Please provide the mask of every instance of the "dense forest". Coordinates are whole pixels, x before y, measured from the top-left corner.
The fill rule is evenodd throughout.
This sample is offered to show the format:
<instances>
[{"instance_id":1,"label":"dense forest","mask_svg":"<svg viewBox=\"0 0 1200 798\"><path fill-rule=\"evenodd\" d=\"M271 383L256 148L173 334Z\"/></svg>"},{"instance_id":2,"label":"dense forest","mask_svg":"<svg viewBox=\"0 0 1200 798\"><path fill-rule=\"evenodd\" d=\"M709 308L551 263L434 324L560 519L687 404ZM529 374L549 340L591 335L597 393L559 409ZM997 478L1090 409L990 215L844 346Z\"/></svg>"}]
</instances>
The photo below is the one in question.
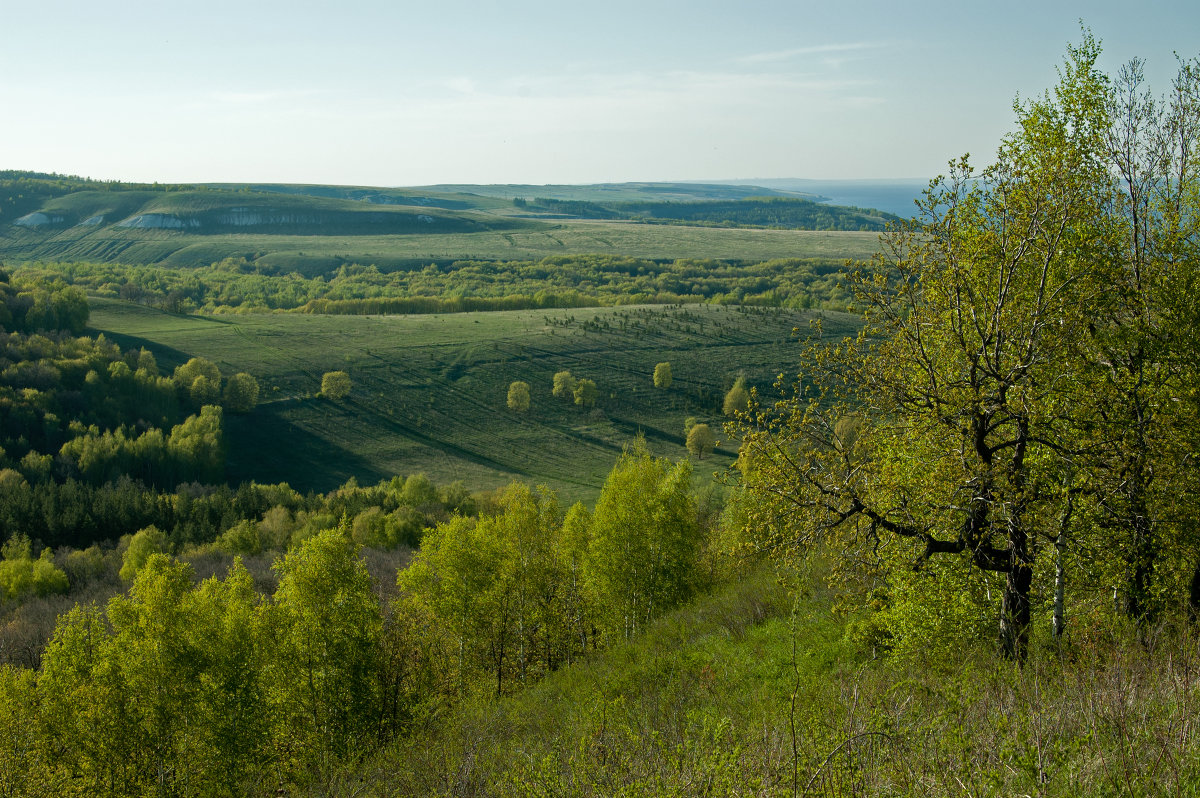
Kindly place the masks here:
<instances>
[{"instance_id":1,"label":"dense forest","mask_svg":"<svg viewBox=\"0 0 1200 798\"><path fill-rule=\"evenodd\" d=\"M1200 59L1184 60L1168 93L1151 94L1136 60L1112 77L1099 69L1100 45L1085 31L1049 93L1016 104L1016 126L983 169L964 156L929 186L918 218L890 225L872 264L686 262L586 256L524 263L465 262L390 273L360 266L317 277L272 274L235 259L194 271L92 264L31 264L0 274L0 524L0 795L1187 795L1200 785L1198 690L1200 366L1196 354L1200 281ZM697 491L692 460L655 457L641 436L628 443L593 502L563 506L553 491L520 482L489 492L413 474L318 494L225 479L222 435L229 414L256 413L258 382L193 356L166 375L150 352L88 336L88 293L190 312L294 310L311 313L476 311L529 296L551 308L559 301L842 302L863 314L857 333L803 337L771 395L739 378L719 393L738 458L719 485ZM562 370L544 390L561 402L594 403L596 383ZM712 447L712 428L691 418L685 425L696 462ZM351 390L345 372L327 372L319 402L338 402ZM528 412L531 386L513 381L502 413ZM648 390L667 391L675 378L666 360L645 375Z\"/></svg>"}]
</instances>

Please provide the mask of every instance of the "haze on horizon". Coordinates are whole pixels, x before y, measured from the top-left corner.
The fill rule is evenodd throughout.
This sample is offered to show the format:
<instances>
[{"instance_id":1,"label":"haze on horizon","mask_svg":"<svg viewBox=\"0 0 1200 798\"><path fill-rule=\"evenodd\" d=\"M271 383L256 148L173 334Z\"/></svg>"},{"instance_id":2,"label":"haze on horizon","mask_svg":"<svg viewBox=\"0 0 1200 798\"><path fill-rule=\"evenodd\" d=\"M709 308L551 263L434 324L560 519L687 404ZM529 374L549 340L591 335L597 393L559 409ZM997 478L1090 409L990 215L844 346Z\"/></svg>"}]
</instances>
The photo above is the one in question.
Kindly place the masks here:
<instances>
[{"instance_id":1,"label":"haze on horizon","mask_svg":"<svg viewBox=\"0 0 1200 798\"><path fill-rule=\"evenodd\" d=\"M296 182L395 186L440 183L569 183L777 178L841 179L924 178L943 171L948 160L969 151L985 163L1012 122L1012 101L1053 86L1067 46L1080 40L1080 18L1105 45L1104 68L1112 72L1132 57L1146 58L1149 87L1160 93L1168 89L1177 60L1199 54L1200 5L1186 0L1150 0L1134 9L1127 3L1062 4L1021 0L1003 6L927 2L916 8L873 0L851 4L753 0L737 5L706 0L634 3L624 0L593 6L535 1L444 4L352 0L336 5L305 0L164 4L133 0L116 7L70 0L53 6L0 0L6 43L0 51L1 169L28 169L127 181L190 182Z\"/></svg>"}]
</instances>

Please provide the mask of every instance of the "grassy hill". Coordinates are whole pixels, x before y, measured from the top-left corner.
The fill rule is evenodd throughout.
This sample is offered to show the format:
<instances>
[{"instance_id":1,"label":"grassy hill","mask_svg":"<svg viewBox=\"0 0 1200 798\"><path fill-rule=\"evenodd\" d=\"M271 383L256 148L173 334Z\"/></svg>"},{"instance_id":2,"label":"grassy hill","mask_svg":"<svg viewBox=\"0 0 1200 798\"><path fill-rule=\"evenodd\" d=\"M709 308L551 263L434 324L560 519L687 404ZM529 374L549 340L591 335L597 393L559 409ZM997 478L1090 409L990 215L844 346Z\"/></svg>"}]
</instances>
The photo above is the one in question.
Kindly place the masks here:
<instances>
[{"instance_id":1,"label":"grassy hill","mask_svg":"<svg viewBox=\"0 0 1200 798\"><path fill-rule=\"evenodd\" d=\"M440 184L420 187L416 190L441 193L465 194L480 197L493 197L511 200L518 198L532 199L538 197L564 201L604 202L671 202L709 200L737 200L765 196L819 198L814 194L810 193L742 185L711 183L628 182L624 183L570 185L560 184L495 184L491 185L469 184Z\"/></svg>"},{"instance_id":2,"label":"grassy hill","mask_svg":"<svg viewBox=\"0 0 1200 798\"><path fill-rule=\"evenodd\" d=\"M334 794L484 796L930 796L1037 795L1041 796L1194 795L1200 778L1196 755L1195 690L1198 659L1194 636L1163 637L1151 644L1128 637L1073 648L1071 657L1047 644L1024 667L1001 659L984 644L966 641L952 652L936 650L909 661L874 656L854 639L852 622L834 610L838 598L812 574L792 583L790 595L773 572L760 571L657 620L644 635L549 675L544 681L508 699L475 699L438 715L368 761L348 767L334 778Z\"/></svg>"},{"instance_id":3,"label":"grassy hill","mask_svg":"<svg viewBox=\"0 0 1200 798\"><path fill-rule=\"evenodd\" d=\"M309 275L330 271L345 263L373 264L384 270L437 261L538 259L549 256L594 253L661 259L700 258L767 260L778 257L867 259L879 249L876 233L657 226L620 221L561 221L474 232L413 235L278 235L247 232L207 236L185 231L102 228L89 233L28 231L11 228L0 231L0 258L19 260L97 261L136 264L160 263L180 267L208 265L228 257L246 258L276 271L298 271Z\"/></svg>"},{"instance_id":4,"label":"grassy hill","mask_svg":"<svg viewBox=\"0 0 1200 798\"><path fill-rule=\"evenodd\" d=\"M15 260L96 261L188 267L207 265L229 257L260 261L271 268L315 274L345 263L373 264L387 270L417 263L461 259L506 260L584 253L614 254L661 259L698 258L761 260L782 257L866 258L877 250L876 233L797 229L749 230L675 224L812 227L794 212L780 213L786 203L764 201L764 197L786 198L793 206L810 205L793 194L755 187L678 184L626 184L567 187L545 186L436 186L408 189L271 184L194 186L135 185L9 172L0 174L0 257ZM511 201L528 190L531 196L571 202L609 203L619 221L577 218L597 213L564 213L561 204L542 207ZM819 205L819 227L880 227L885 217ZM654 218L651 226L632 218ZM638 206L620 207L637 199Z\"/></svg>"},{"instance_id":5,"label":"grassy hill","mask_svg":"<svg viewBox=\"0 0 1200 798\"><path fill-rule=\"evenodd\" d=\"M593 497L623 446L643 432L655 452L684 457L684 420L691 415L720 429L720 401L739 372L751 382L767 389L777 374L799 369L795 328L806 330L813 312L719 306L627 307L414 316L321 316L289 314L181 316L115 300L94 299L90 326L126 347L147 346L167 369L198 355L212 360L227 374L246 371L257 376L263 388L261 405L252 415L227 419L232 480L285 481L300 489L329 490L353 476L364 482L422 471L441 483L461 479L473 487L499 486L515 479L548 484L572 499ZM551 397L552 375L562 369L597 382L600 396L596 409L583 409ZM344 403L315 399L323 371L349 371L355 388ZM528 414L512 414L505 405L509 383L523 379L533 388L533 406ZM655 363L671 361L675 384L664 392L651 385ZM696 469L704 478L729 464L733 450L725 446ZM825 312L825 331L836 334L853 330L853 317Z\"/></svg>"}]
</instances>

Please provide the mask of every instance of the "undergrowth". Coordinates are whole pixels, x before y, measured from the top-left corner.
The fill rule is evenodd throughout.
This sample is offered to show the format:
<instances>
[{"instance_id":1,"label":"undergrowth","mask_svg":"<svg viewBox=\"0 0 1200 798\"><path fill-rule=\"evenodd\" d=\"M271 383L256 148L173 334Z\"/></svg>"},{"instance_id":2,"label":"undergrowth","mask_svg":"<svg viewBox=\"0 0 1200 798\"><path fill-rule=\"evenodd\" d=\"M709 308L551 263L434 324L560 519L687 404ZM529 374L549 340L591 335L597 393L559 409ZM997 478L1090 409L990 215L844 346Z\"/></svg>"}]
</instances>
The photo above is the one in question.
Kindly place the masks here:
<instances>
[{"instance_id":1,"label":"undergrowth","mask_svg":"<svg viewBox=\"0 0 1200 798\"><path fill-rule=\"evenodd\" d=\"M643 637L559 672L522 695L430 711L420 729L370 760L349 766L322 793L353 795L530 796L1024 795L1037 796L1200 795L1200 690L1197 639L1189 630L1165 631L1155 639L1111 638L1102 645L1041 646L1023 667L1001 659L984 643L966 643L954 654L898 660L868 657L845 635L846 620L831 612L832 599L815 579L787 583L766 570L658 621Z\"/></svg>"}]
</instances>

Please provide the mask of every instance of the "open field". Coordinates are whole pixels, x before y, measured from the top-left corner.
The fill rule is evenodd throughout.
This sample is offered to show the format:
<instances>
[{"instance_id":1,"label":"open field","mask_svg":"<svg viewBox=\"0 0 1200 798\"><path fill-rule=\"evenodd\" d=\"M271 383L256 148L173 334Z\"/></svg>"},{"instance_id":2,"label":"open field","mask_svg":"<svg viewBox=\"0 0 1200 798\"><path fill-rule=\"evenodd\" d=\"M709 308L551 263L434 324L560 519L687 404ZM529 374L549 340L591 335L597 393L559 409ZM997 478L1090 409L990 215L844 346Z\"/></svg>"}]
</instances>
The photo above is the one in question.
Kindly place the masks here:
<instances>
[{"instance_id":1,"label":"open field","mask_svg":"<svg viewBox=\"0 0 1200 798\"><path fill-rule=\"evenodd\" d=\"M607 254L657 259L698 258L765 260L776 258L830 258L867 259L878 250L878 233L863 232L736 229L637 224L632 221L523 221L524 227L472 232L429 232L407 235L294 235L251 233L204 234L182 231L103 228L91 233L26 231L11 227L0 233L0 257L21 260L96 261L135 264L161 263L180 267L208 265L228 257L245 258L276 269L316 273L347 263L373 264L384 270L423 261L539 259L550 255Z\"/></svg>"},{"instance_id":2,"label":"open field","mask_svg":"<svg viewBox=\"0 0 1200 798\"><path fill-rule=\"evenodd\" d=\"M90 326L126 347L144 346L154 352L164 372L194 356L210 358L227 374L247 370L262 383L261 406L249 417L228 416L230 478L288 482L299 489L329 490L354 475L361 483L422 471L440 483L462 478L470 487L500 486L515 478L550 485L569 499L592 499L622 448L642 431L654 452L685 457L683 423L690 416L712 423L719 433L721 398L740 371L753 384L767 390L777 374L797 372L800 347L792 330L807 330L813 312L701 305L500 312L450 315L345 317L284 314L233 316L180 316L115 300L93 299ZM551 397L552 374L564 369L597 382L600 398L596 409L583 409ZM316 400L323 371L349 371L355 388L346 402ZM528 414L514 414L505 407L507 387L514 380L525 380L533 388L533 406ZM696 465L699 479L730 464L733 451L725 447ZM651 375L659 361L671 362L675 383L667 392L653 389ZM825 313L825 332L836 334L852 330L853 316Z\"/></svg>"}]
</instances>

